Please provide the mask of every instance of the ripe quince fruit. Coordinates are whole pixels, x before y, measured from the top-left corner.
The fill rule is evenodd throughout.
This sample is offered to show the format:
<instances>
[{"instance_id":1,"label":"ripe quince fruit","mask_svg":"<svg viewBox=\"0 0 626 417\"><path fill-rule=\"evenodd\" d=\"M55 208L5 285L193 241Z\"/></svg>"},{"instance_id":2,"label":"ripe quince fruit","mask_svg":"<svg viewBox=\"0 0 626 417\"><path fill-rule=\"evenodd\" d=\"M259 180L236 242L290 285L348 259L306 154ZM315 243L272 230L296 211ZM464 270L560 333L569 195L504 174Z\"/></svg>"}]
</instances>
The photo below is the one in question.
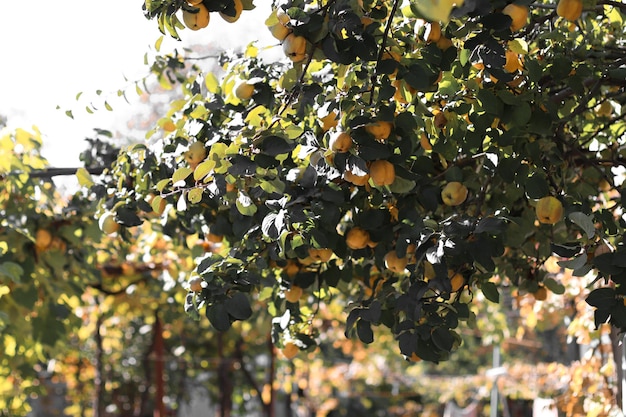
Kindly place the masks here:
<instances>
[{"instance_id":1,"label":"ripe quince fruit","mask_svg":"<svg viewBox=\"0 0 626 417\"><path fill-rule=\"evenodd\" d=\"M442 190L441 195L443 201L445 205L452 206L457 206L463 203L467 198L468 194L468 190L466 186L459 182L454 181L447 184Z\"/></svg>"},{"instance_id":2,"label":"ripe quince fruit","mask_svg":"<svg viewBox=\"0 0 626 417\"><path fill-rule=\"evenodd\" d=\"M510 28L512 32L516 32L522 28L527 24L528 15L529 11L528 7L512 3L503 8L502 13L511 17L512 21Z\"/></svg>"},{"instance_id":3,"label":"ripe quince fruit","mask_svg":"<svg viewBox=\"0 0 626 417\"><path fill-rule=\"evenodd\" d=\"M550 224L552 225L560 221L563 216L564 209L562 204L560 200L555 197L551 196L547 196L538 200L536 206L535 205L536 216L539 222L543 224Z\"/></svg>"},{"instance_id":4,"label":"ripe quince fruit","mask_svg":"<svg viewBox=\"0 0 626 417\"><path fill-rule=\"evenodd\" d=\"M204 28L208 26L210 19L210 14L208 10L204 4L200 3L194 6L200 10L196 13L193 13L183 9L183 23L190 29L195 31Z\"/></svg>"},{"instance_id":5,"label":"ripe quince fruit","mask_svg":"<svg viewBox=\"0 0 626 417\"><path fill-rule=\"evenodd\" d=\"M282 44L283 50L285 54L291 61L295 63L303 61L306 57L307 42L305 38L291 33L285 37Z\"/></svg>"}]
</instances>

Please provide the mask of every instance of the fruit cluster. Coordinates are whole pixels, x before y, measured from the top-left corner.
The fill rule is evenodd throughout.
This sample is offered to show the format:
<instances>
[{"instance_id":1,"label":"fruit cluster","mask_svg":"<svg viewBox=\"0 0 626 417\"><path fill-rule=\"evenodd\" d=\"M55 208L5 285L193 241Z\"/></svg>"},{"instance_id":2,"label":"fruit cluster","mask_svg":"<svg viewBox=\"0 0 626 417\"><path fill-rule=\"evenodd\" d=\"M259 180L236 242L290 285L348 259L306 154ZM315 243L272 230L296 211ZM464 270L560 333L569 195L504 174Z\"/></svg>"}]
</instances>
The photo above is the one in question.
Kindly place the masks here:
<instances>
[{"instance_id":1,"label":"fruit cluster","mask_svg":"<svg viewBox=\"0 0 626 417\"><path fill-rule=\"evenodd\" d=\"M182 9L182 14L183 22L187 28L195 31L207 27L210 21L210 13L211 11L202 0L187 0ZM233 7L228 9L229 10L218 11L219 15L226 21L230 23L236 22L240 17L243 10L243 5L242 0L233 0ZM234 14L232 13L234 9Z\"/></svg>"}]
</instances>

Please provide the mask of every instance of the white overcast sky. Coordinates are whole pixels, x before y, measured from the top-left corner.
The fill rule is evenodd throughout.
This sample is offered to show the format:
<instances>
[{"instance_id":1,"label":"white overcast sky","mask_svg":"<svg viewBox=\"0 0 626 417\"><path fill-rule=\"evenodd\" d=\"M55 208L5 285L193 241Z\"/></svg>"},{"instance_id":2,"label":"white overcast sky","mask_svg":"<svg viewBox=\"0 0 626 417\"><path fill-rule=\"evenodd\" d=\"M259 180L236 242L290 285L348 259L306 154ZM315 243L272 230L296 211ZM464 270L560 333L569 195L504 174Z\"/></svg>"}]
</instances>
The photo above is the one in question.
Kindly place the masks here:
<instances>
[{"instance_id":1,"label":"white overcast sky","mask_svg":"<svg viewBox=\"0 0 626 417\"><path fill-rule=\"evenodd\" d=\"M44 155L54 167L79 167L78 155L85 147L84 137L92 137L93 128L115 130L115 125L124 122L124 114L132 114L132 107L116 97L117 90L127 86L124 77L130 80L138 79L147 72L144 62L144 53L154 51L153 45L160 35L156 21L146 19L140 10L144 0L29 0L0 0L0 97L0 115L8 117L9 128L37 126L44 136ZM258 38L260 47L276 43L262 24L270 12L269 0L255 0L255 11L245 11L238 22L229 25L213 12L208 28L195 32L187 30L181 31L182 43L166 38L161 49L165 52L195 44L211 43L227 49L236 49ZM102 110L90 116L84 109L90 98L98 99L94 92L98 89L110 94L114 112ZM73 109L74 120L64 114L65 109ZM83 91L81 99L77 103L76 94ZM128 99L136 98L131 91Z\"/></svg>"}]
</instances>

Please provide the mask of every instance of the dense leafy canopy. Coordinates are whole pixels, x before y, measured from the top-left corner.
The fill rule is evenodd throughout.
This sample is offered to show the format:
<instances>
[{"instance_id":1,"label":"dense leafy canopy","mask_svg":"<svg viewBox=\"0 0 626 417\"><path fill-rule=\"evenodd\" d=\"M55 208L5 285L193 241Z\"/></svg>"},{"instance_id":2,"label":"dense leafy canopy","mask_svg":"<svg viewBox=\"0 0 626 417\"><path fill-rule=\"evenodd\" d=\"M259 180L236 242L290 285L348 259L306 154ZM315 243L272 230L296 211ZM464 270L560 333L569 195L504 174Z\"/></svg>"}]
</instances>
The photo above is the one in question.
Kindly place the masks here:
<instances>
[{"instance_id":1,"label":"dense leafy canopy","mask_svg":"<svg viewBox=\"0 0 626 417\"><path fill-rule=\"evenodd\" d=\"M462 343L457 330L461 322L473 322L472 302L479 294L496 303L511 287L544 300L547 291L563 294L564 286L543 264L555 253L564 267L605 285L591 293L587 302L596 308L595 322L626 328L623 282L625 275L620 167L624 164L624 113L625 85L624 5L603 1L584 3L583 15L562 17L567 6L544 2L467 1L447 6L421 1L348 0L320 1L293 0L278 2L265 23L282 42L287 62L264 62L252 44L244 55L224 60L225 76L191 72L182 84L183 99L174 101L166 117L168 129L154 128L147 144L130 149L114 170L119 186L105 201L123 227L141 224L138 212L166 207L161 219L164 230L178 238L195 234L222 239L222 251L198 258L196 273L202 285L189 292L184 308L195 317L205 314L216 329L224 330L262 308L273 314L276 338L304 349L316 344L317 331L310 323L321 305L331 299L343 300L347 308L346 331L371 344L374 326L388 326L404 355L439 362ZM176 12L193 13L195 6L181 2L152 1L145 4L147 18L157 17L164 34L182 28ZM232 8L237 1L203 2L211 13ZM242 95L238 79L254 87Z\"/></svg>"}]
</instances>

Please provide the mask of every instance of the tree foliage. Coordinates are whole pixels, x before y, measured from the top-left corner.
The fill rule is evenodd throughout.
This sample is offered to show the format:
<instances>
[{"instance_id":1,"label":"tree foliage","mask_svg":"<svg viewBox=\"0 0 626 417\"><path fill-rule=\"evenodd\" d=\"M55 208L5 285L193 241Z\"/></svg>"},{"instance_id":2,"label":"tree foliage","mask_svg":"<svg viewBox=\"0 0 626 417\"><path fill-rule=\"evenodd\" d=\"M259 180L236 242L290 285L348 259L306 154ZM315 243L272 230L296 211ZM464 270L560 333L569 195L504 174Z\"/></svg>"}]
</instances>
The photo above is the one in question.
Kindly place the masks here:
<instances>
[{"instance_id":1,"label":"tree foliage","mask_svg":"<svg viewBox=\"0 0 626 417\"><path fill-rule=\"evenodd\" d=\"M123 185L108 200L122 225L132 226L150 193L158 193L151 206L165 200L171 209L163 215L163 226L179 233L223 236L224 252L199 258L196 274L204 280L202 290L189 293L185 307L191 315L205 314L216 329L224 330L263 307L276 317L273 331L284 343L293 340L304 350L314 345L318 330L309 325L319 306L331 298L344 300L347 310L346 333L373 343L373 326L388 327L404 355L439 362L460 346L459 323L473 320L472 303L478 294L495 303L510 287L543 299L547 291L563 294L563 284L543 266L553 254L561 258L561 265L602 285L590 293L588 303L596 308L596 327L607 321L620 328L626 327L623 298L624 260L621 175L615 170L624 164L624 5L603 1L585 3L582 15L568 22L551 2L462 1L445 17L426 2L289 0L277 3L265 24L271 29L283 25L282 46L289 60L279 63L260 60L254 46L225 63L227 74L220 79L210 74L190 73L182 86L184 98L174 102L168 115L176 129L168 132L154 130L148 140L160 146L138 146L116 168ZM145 3L148 17L174 16L181 2ZM250 97L239 97L234 87L239 78L255 88ZM305 292L295 301L286 295L296 286ZM187 150L194 145L202 150L197 158ZM345 132L342 146L336 146L338 132Z\"/></svg>"}]
</instances>

